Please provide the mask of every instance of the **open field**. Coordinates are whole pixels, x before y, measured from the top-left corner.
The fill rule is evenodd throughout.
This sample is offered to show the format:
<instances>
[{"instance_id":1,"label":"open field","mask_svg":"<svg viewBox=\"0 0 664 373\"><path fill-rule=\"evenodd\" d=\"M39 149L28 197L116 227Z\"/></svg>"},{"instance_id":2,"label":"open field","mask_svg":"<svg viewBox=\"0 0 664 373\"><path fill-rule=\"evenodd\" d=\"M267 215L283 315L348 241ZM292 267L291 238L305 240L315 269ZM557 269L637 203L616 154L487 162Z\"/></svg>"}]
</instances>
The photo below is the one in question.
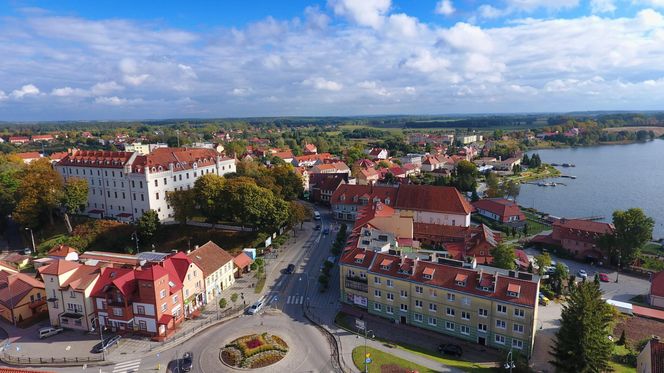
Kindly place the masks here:
<instances>
[{"instance_id":1,"label":"open field","mask_svg":"<svg viewBox=\"0 0 664 373\"><path fill-rule=\"evenodd\" d=\"M631 127L619 127L605 128L604 131L611 133L624 131L631 132L636 132L641 130L652 131L655 133L656 137L660 137L664 135L664 127L642 126L637 126Z\"/></svg>"}]
</instances>

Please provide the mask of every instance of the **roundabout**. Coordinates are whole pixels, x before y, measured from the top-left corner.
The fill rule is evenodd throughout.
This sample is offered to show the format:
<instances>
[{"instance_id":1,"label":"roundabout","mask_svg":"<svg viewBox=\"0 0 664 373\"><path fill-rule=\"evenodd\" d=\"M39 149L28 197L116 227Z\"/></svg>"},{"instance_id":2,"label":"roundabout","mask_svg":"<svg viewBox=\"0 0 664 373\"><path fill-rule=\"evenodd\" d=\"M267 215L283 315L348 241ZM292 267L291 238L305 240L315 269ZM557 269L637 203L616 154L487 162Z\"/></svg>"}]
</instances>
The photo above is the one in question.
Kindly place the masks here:
<instances>
[{"instance_id":1,"label":"roundabout","mask_svg":"<svg viewBox=\"0 0 664 373\"><path fill-rule=\"evenodd\" d=\"M237 338L220 349L220 359L226 365L233 368L239 368L250 369L263 368L274 364L282 360L288 352L288 346L282 338L265 332L261 334L252 334Z\"/></svg>"}]
</instances>

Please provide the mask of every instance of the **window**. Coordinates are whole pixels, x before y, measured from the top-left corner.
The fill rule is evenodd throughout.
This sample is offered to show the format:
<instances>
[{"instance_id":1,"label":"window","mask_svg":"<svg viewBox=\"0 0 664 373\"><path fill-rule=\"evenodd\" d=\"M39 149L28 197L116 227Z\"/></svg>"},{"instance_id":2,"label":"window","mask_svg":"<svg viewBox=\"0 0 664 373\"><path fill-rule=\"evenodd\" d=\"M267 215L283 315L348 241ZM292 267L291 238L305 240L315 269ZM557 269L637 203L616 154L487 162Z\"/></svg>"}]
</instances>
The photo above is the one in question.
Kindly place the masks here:
<instances>
[{"instance_id":1,"label":"window","mask_svg":"<svg viewBox=\"0 0 664 373\"><path fill-rule=\"evenodd\" d=\"M497 334L495 336L495 341L496 343L504 345L505 343L505 337L501 335Z\"/></svg>"},{"instance_id":2,"label":"window","mask_svg":"<svg viewBox=\"0 0 664 373\"><path fill-rule=\"evenodd\" d=\"M506 329L506 322L502 320L496 320L496 327L500 329Z\"/></svg>"},{"instance_id":3,"label":"window","mask_svg":"<svg viewBox=\"0 0 664 373\"><path fill-rule=\"evenodd\" d=\"M382 305L378 303L374 303L374 310L379 311L379 313L382 309Z\"/></svg>"},{"instance_id":4,"label":"window","mask_svg":"<svg viewBox=\"0 0 664 373\"><path fill-rule=\"evenodd\" d=\"M525 317L525 313L524 309L516 308L514 310L514 314L516 317L523 318Z\"/></svg>"},{"instance_id":5,"label":"window","mask_svg":"<svg viewBox=\"0 0 664 373\"><path fill-rule=\"evenodd\" d=\"M460 333L465 335L469 335L470 333L470 327L466 325L460 325Z\"/></svg>"},{"instance_id":6,"label":"window","mask_svg":"<svg viewBox=\"0 0 664 373\"><path fill-rule=\"evenodd\" d=\"M498 304L497 307L497 312L499 313L503 313L503 314L507 312L507 307L504 305L502 305Z\"/></svg>"},{"instance_id":7,"label":"window","mask_svg":"<svg viewBox=\"0 0 664 373\"><path fill-rule=\"evenodd\" d=\"M408 306L409 305L401 303L403 304L400 304L400 310L403 312L407 312L408 310Z\"/></svg>"},{"instance_id":8,"label":"window","mask_svg":"<svg viewBox=\"0 0 664 373\"><path fill-rule=\"evenodd\" d=\"M432 297L437 297L437 291L434 289L430 289L429 291L429 295Z\"/></svg>"},{"instance_id":9,"label":"window","mask_svg":"<svg viewBox=\"0 0 664 373\"><path fill-rule=\"evenodd\" d=\"M143 320L139 320L139 329L142 331L146 331L147 329L147 325L146 321Z\"/></svg>"},{"instance_id":10,"label":"window","mask_svg":"<svg viewBox=\"0 0 664 373\"><path fill-rule=\"evenodd\" d=\"M393 314L393 307L388 305L386 305L386 313L389 314Z\"/></svg>"},{"instance_id":11,"label":"window","mask_svg":"<svg viewBox=\"0 0 664 373\"><path fill-rule=\"evenodd\" d=\"M381 284L381 278L377 277L374 277L374 283L377 284Z\"/></svg>"},{"instance_id":12,"label":"window","mask_svg":"<svg viewBox=\"0 0 664 373\"><path fill-rule=\"evenodd\" d=\"M428 317L428 324L434 326L438 325L437 324L437 319L434 317Z\"/></svg>"},{"instance_id":13,"label":"window","mask_svg":"<svg viewBox=\"0 0 664 373\"><path fill-rule=\"evenodd\" d=\"M449 293L447 293L447 300L452 302L455 301L455 294Z\"/></svg>"},{"instance_id":14,"label":"window","mask_svg":"<svg viewBox=\"0 0 664 373\"><path fill-rule=\"evenodd\" d=\"M423 288L420 286L415 286L415 292L418 294L422 294L423 292Z\"/></svg>"},{"instance_id":15,"label":"window","mask_svg":"<svg viewBox=\"0 0 664 373\"><path fill-rule=\"evenodd\" d=\"M156 196L156 200L159 200L159 194L157 191Z\"/></svg>"},{"instance_id":16,"label":"window","mask_svg":"<svg viewBox=\"0 0 664 373\"><path fill-rule=\"evenodd\" d=\"M116 316L122 317L123 315L123 309L121 308L115 308L114 306L113 311L113 315Z\"/></svg>"},{"instance_id":17,"label":"window","mask_svg":"<svg viewBox=\"0 0 664 373\"><path fill-rule=\"evenodd\" d=\"M178 296L177 294L172 297L172 302L175 304L177 304L178 300Z\"/></svg>"},{"instance_id":18,"label":"window","mask_svg":"<svg viewBox=\"0 0 664 373\"><path fill-rule=\"evenodd\" d=\"M74 291L70 291L70 298L76 298L76 293Z\"/></svg>"},{"instance_id":19,"label":"window","mask_svg":"<svg viewBox=\"0 0 664 373\"><path fill-rule=\"evenodd\" d=\"M401 289L400 294L402 298L407 298L408 296L408 292L406 290L402 290Z\"/></svg>"},{"instance_id":20,"label":"window","mask_svg":"<svg viewBox=\"0 0 664 373\"><path fill-rule=\"evenodd\" d=\"M447 321L445 324L445 328L448 330L450 330L454 331L455 329L455 324L452 322Z\"/></svg>"},{"instance_id":21,"label":"window","mask_svg":"<svg viewBox=\"0 0 664 373\"><path fill-rule=\"evenodd\" d=\"M394 285L393 281L389 279L387 279L386 282L387 287L393 287Z\"/></svg>"},{"instance_id":22,"label":"window","mask_svg":"<svg viewBox=\"0 0 664 373\"><path fill-rule=\"evenodd\" d=\"M478 315L482 317L488 317L488 311L487 309L479 308L478 311Z\"/></svg>"},{"instance_id":23,"label":"window","mask_svg":"<svg viewBox=\"0 0 664 373\"><path fill-rule=\"evenodd\" d=\"M394 299L394 294L392 293L386 293L386 298L391 301L395 300Z\"/></svg>"},{"instance_id":24,"label":"window","mask_svg":"<svg viewBox=\"0 0 664 373\"><path fill-rule=\"evenodd\" d=\"M137 306L136 314L145 315L145 307L143 306Z\"/></svg>"},{"instance_id":25,"label":"window","mask_svg":"<svg viewBox=\"0 0 664 373\"><path fill-rule=\"evenodd\" d=\"M164 312L168 311L167 310L167 304L165 303L163 303L161 307L161 311Z\"/></svg>"},{"instance_id":26,"label":"window","mask_svg":"<svg viewBox=\"0 0 664 373\"><path fill-rule=\"evenodd\" d=\"M415 300L415 307L419 308L423 308L422 307L423 302L420 300Z\"/></svg>"},{"instance_id":27,"label":"window","mask_svg":"<svg viewBox=\"0 0 664 373\"><path fill-rule=\"evenodd\" d=\"M464 311L462 311L461 314L461 319L466 320L470 320L470 312Z\"/></svg>"},{"instance_id":28,"label":"window","mask_svg":"<svg viewBox=\"0 0 664 373\"><path fill-rule=\"evenodd\" d=\"M163 184L166 185L167 185L167 178L164 178L163 180Z\"/></svg>"},{"instance_id":29,"label":"window","mask_svg":"<svg viewBox=\"0 0 664 373\"><path fill-rule=\"evenodd\" d=\"M156 179L155 178L154 183L155 187L158 187L158 180Z\"/></svg>"},{"instance_id":30,"label":"window","mask_svg":"<svg viewBox=\"0 0 664 373\"><path fill-rule=\"evenodd\" d=\"M453 317L455 316L455 310L453 308L447 307L446 312L447 315Z\"/></svg>"},{"instance_id":31,"label":"window","mask_svg":"<svg viewBox=\"0 0 664 373\"><path fill-rule=\"evenodd\" d=\"M514 323L516 324L513 324L513 331L519 333L523 333L524 331L524 325L518 324Z\"/></svg>"},{"instance_id":32,"label":"window","mask_svg":"<svg viewBox=\"0 0 664 373\"><path fill-rule=\"evenodd\" d=\"M160 292L160 298L163 299L166 295L166 290L164 289L163 288Z\"/></svg>"},{"instance_id":33,"label":"window","mask_svg":"<svg viewBox=\"0 0 664 373\"><path fill-rule=\"evenodd\" d=\"M512 347L519 349L523 349L523 341L518 339L512 339Z\"/></svg>"},{"instance_id":34,"label":"window","mask_svg":"<svg viewBox=\"0 0 664 373\"><path fill-rule=\"evenodd\" d=\"M478 323L478 330L479 332L483 332L486 333L487 331L487 326L486 324Z\"/></svg>"},{"instance_id":35,"label":"window","mask_svg":"<svg viewBox=\"0 0 664 373\"><path fill-rule=\"evenodd\" d=\"M381 291L379 290L375 290L374 292L374 296L378 298L382 296Z\"/></svg>"},{"instance_id":36,"label":"window","mask_svg":"<svg viewBox=\"0 0 664 373\"><path fill-rule=\"evenodd\" d=\"M470 298L468 297L463 297L462 300L462 304L465 306L470 306L471 302Z\"/></svg>"},{"instance_id":37,"label":"window","mask_svg":"<svg viewBox=\"0 0 664 373\"><path fill-rule=\"evenodd\" d=\"M419 322L419 323L423 322L423 315L421 314L416 314L418 313L414 314L414 320L415 322Z\"/></svg>"}]
</instances>

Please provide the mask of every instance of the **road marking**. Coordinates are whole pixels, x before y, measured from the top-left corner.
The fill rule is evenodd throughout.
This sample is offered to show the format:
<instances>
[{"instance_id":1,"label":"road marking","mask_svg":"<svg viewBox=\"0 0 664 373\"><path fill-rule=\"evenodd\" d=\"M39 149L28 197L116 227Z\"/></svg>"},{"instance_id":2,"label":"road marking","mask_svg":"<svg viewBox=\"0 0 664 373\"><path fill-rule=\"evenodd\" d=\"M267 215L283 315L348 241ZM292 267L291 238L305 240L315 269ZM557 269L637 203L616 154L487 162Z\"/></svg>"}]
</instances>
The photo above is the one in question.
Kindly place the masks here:
<instances>
[{"instance_id":1,"label":"road marking","mask_svg":"<svg viewBox=\"0 0 664 373\"><path fill-rule=\"evenodd\" d=\"M112 372L115 373L123 373L138 372L138 368L140 367L141 361L139 358L138 360L134 360L116 364Z\"/></svg>"},{"instance_id":2,"label":"road marking","mask_svg":"<svg viewBox=\"0 0 664 373\"><path fill-rule=\"evenodd\" d=\"M302 304L304 300L304 296L299 296L295 295L297 296L289 296L286 304L293 304L297 305L298 304Z\"/></svg>"}]
</instances>

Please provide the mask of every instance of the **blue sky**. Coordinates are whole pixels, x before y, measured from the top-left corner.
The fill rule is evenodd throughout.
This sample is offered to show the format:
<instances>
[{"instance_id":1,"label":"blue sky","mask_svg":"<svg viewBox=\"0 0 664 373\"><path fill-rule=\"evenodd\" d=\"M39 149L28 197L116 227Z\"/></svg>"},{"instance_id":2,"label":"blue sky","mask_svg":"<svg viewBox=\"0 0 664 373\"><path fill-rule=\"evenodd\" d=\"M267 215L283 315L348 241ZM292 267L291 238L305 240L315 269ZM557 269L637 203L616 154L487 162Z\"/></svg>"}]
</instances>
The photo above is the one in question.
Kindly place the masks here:
<instances>
[{"instance_id":1,"label":"blue sky","mask_svg":"<svg viewBox=\"0 0 664 373\"><path fill-rule=\"evenodd\" d=\"M664 100L664 0L436 0L218 1L174 2L104 1L13 1L0 2L0 116L0 120L131 119L153 118L297 115L425 114L597 110L658 110Z\"/></svg>"}]
</instances>

